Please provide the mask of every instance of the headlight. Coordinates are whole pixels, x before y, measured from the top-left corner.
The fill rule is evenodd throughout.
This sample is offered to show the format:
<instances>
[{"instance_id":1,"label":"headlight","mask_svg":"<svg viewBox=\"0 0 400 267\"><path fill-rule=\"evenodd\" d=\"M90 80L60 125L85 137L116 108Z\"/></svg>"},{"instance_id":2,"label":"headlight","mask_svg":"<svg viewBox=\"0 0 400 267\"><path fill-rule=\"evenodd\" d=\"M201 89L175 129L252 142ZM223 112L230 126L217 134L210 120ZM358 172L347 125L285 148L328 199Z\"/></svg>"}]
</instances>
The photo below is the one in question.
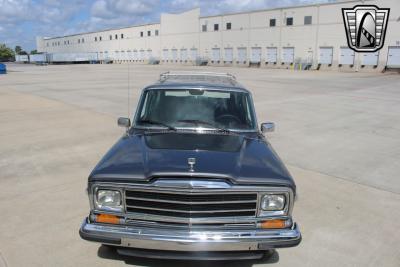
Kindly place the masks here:
<instances>
[{"instance_id":1,"label":"headlight","mask_svg":"<svg viewBox=\"0 0 400 267\"><path fill-rule=\"evenodd\" d=\"M122 211L122 199L121 192L117 190L112 190L98 189L95 195L95 203L96 209L107 211L113 211L118 212Z\"/></svg>"},{"instance_id":2,"label":"headlight","mask_svg":"<svg viewBox=\"0 0 400 267\"><path fill-rule=\"evenodd\" d=\"M284 209L285 207L286 202L286 198L284 194L267 194L262 197L260 205L262 211L280 211Z\"/></svg>"}]
</instances>

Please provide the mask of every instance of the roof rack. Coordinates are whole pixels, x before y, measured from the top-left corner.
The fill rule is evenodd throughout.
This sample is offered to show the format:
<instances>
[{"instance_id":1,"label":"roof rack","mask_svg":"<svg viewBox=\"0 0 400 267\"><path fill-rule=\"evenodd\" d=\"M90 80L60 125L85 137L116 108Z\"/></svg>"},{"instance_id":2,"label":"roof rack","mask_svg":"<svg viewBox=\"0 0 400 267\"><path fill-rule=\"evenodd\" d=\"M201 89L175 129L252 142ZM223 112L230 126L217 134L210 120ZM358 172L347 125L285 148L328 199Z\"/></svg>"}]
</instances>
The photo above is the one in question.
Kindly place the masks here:
<instances>
[{"instance_id":1,"label":"roof rack","mask_svg":"<svg viewBox=\"0 0 400 267\"><path fill-rule=\"evenodd\" d=\"M188 71L181 71L177 72L167 72L160 74L160 81L164 81L175 77L184 76L190 77L190 76L194 77L199 76L216 77L227 78L227 79L236 81L236 77L234 75L227 73L208 72Z\"/></svg>"}]
</instances>

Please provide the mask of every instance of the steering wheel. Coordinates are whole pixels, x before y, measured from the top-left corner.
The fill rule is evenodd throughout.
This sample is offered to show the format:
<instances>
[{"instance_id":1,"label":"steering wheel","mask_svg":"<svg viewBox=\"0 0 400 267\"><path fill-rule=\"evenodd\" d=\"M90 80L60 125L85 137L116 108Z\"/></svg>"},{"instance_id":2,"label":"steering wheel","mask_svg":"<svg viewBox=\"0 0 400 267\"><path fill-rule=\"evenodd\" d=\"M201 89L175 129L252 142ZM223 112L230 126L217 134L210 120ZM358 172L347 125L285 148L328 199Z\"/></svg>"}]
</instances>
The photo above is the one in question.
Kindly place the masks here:
<instances>
[{"instance_id":1,"label":"steering wheel","mask_svg":"<svg viewBox=\"0 0 400 267\"><path fill-rule=\"evenodd\" d=\"M216 121L222 121L230 119L229 120L228 122L231 122L232 120L239 124L241 124L242 123L240 119L236 116L231 114L223 114L216 117Z\"/></svg>"}]
</instances>

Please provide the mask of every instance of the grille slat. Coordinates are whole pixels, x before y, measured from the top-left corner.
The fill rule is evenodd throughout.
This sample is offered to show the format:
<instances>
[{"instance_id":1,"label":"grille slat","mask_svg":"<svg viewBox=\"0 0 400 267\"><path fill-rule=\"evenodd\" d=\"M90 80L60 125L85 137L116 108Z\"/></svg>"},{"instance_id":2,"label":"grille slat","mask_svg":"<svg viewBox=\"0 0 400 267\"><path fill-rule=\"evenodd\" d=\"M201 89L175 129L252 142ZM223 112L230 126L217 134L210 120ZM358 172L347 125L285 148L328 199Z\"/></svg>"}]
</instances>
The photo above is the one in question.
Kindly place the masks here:
<instances>
[{"instance_id":1,"label":"grille slat","mask_svg":"<svg viewBox=\"0 0 400 267\"><path fill-rule=\"evenodd\" d=\"M126 190L126 209L127 213L132 213L144 215L153 215L183 218L196 218L219 217L228 217L255 216L257 205L257 193L211 193L177 192L139 191L141 190Z\"/></svg>"},{"instance_id":2,"label":"grille slat","mask_svg":"<svg viewBox=\"0 0 400 267\"><path fill-rule=\"evenodd\" d=\"M154 199L150 199L138 197L126 197L127 201L130 200L139 200L157 202L171 203L184 204L194 204L192 205L201 204L218 204L222 202L218 201L190 201L192 202L184 201L178 201L168 200ZM223 203L256 203L256 200L242 200L244 201L238 200L235 200L231 201L226 201Z\"/></svg>"}]
</instances>

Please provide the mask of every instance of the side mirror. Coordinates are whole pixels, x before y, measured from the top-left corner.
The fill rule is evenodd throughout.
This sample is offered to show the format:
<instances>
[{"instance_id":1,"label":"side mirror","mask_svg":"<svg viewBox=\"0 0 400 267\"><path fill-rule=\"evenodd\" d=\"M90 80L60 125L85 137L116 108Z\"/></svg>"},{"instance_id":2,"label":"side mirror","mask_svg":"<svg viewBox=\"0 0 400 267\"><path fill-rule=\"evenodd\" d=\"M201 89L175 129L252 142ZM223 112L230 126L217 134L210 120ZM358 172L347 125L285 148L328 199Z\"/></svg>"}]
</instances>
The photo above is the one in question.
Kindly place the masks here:
<instances>
[{"instance_id":1,"label":"side mirror","mask_svg":"<svg viewBox=\"0 0 400 267\"><path fill-rule=\"evenodd\" d=\"M129 128L131 126L131 122L129 118L121 117L119 118L118 119L118 126L123 127Z\"/></svg>"},{"instance_id":2,"label":"side mirror","mask_svg":"<svg viewBox=\"0 0 400 267\"><path fill-rule=\"evenodd\" d=\"M270 122L266 123L262 123L261 126L261 132L264 134L268 132L273 132L275 129L275 124L273 122Z\"/></svg>"}]
</instances>

